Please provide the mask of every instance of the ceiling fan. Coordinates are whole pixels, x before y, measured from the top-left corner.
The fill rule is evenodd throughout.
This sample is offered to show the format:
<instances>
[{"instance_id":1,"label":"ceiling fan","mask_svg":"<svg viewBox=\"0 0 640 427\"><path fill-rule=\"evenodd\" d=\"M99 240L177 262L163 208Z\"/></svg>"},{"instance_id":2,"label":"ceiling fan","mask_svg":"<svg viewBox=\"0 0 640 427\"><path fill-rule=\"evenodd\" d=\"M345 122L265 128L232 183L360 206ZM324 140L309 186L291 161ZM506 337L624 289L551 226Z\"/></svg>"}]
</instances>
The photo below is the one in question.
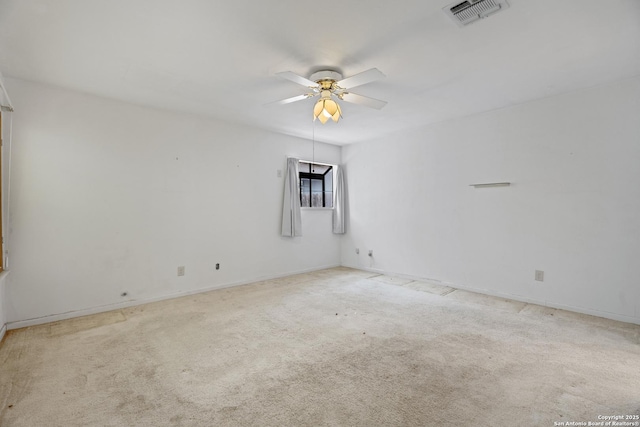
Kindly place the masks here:
<instances>
[{"instance_id":1,"label":"ceiling fan","mask_svg":"<svg viewBox=\"0 0 640 427\"><path fill-rule=\"evenodd\" d=\"M266 104L270 105L282 105L318 96L321 96L314 108L313 120L319 119L324 124L331 118L335 123L342 117L340 107L333 97L344 101L377 109L383 108L388 102L356 94L351 92L350 89L384 77L386 76L376 68L368 70L344 79L341 73L333 70L323 70L315 72L308 79L290 71L277 73L276 75L311 89L307 93Z\"/></svg>"}]
</instances>

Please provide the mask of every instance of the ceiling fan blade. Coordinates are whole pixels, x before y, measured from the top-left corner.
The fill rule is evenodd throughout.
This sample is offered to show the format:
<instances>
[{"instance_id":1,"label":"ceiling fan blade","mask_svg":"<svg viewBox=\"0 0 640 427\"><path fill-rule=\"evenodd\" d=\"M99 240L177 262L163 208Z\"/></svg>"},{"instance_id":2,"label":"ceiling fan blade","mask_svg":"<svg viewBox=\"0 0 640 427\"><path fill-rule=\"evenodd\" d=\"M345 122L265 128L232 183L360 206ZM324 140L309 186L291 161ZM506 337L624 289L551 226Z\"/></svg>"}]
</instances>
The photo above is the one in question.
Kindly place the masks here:
<instances>
[{"instance_id":1,"label":"ceiling fan blade","mask_svg":"<svg viewBox=\"0 0 640 427\"><path fill-rule=\"evenodd\" d=\"M345 93L340 96L344 101L365 106L376 109L382 109L388 102L384 101L364 96L352 93Z\"/></svg>"},{"instance_id":2,"label":"ceiling fan blade","mask_svg":"<svg viewBox=\"0 0 640 427\"><path fill-rule=\"evenodd\" d=\"M362 85L385 77L385 76L381 71L376 68L373 68L355 75L344 79L337 82L337 86L347 89Z\"/></svg>"},{"instance_id":3,"label":"ceiling fan blade","mask_svg":"<svg viewBox=\"0 0 640 427\"><path fill-rule=\"evenodd\" d=\"M284 78L306 87L313 88L318 86L318 84L306 78L289 71L282 72L276 73L277 76Z\"/></svg>"},{"instance_id":4,"label":"ceiling fan blade","mask_svg":"<svg viewBox=\"0 0 640 427\"><path fill-rule=\"evenodd\" d=\"M317 93L306 93L308 94L304 94L288 98L285 99L264 104L264 106L281 105L299 101L302 100L318 95Z\"/></svg>"}]
</instances>

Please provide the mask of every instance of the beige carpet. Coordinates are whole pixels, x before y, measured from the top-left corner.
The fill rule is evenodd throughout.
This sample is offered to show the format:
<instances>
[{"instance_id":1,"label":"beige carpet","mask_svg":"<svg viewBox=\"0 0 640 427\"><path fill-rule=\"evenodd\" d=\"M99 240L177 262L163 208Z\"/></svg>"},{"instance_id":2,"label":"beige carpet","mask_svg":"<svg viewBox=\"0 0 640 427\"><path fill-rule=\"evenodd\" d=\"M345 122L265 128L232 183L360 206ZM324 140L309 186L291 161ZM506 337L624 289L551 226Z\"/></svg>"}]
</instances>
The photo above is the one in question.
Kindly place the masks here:
<instances>
[{"instance_id":1,"label":"beige carpet","mask_svg":"<svg viewBox=\"0 0 640 427\"><path fill-rule=\"evenodd\" d=\"M596 422L599 416L640 415L640 327L436 286L343 268L339 268L258 283L10 332L0 348L0 422L1 426L515 426L552 426L570 422Z\"/></svg>"}]
</instances>

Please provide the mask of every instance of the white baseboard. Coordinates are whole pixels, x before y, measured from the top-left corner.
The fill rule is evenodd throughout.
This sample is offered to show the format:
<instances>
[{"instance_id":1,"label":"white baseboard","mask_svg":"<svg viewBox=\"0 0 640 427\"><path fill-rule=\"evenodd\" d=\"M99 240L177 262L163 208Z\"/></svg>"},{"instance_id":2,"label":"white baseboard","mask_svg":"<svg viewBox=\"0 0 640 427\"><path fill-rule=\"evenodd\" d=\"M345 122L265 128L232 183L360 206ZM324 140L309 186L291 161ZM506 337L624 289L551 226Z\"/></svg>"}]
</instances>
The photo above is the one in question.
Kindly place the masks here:
<instances>
[{"instance_id":1,"label":"white baseboard","mask_svg":"<svg viewBox=\"0 0 640 427\"><path fill-rule=\"evenodd\" d=\"M600 310L562 304L558 304L553 302L539 300L519 295L497 292L465 285L454 284L435 279L421 277L386 271L379 269L370 268L359 266L353 266L344 264L342 266L401 278L421 281L445 286L456 289L463 290L506 299L558 309L614 320L622 322L636 324L640 325L640 318L638 317L619 314Z\"/></svg>"},{"instance_id":2,"label":"white baseboard","mask_svg":"<svg viewBox=\"0 0 640 427\"><path fill-rule=\"evenodd\" d=\"M283 274L263 276L241 281L234 282L186 291L180 291L153 297L127 301L99 306L92 307L39 317L9 322L4 326L4 330L11 330L48 323L110 311L161 301L196 294L232 287L239 286L261 281L276 279L293 275L313 272L330 268L341 267L337 264L308 269L295 271Z\"/></svg>"}]
</instances>

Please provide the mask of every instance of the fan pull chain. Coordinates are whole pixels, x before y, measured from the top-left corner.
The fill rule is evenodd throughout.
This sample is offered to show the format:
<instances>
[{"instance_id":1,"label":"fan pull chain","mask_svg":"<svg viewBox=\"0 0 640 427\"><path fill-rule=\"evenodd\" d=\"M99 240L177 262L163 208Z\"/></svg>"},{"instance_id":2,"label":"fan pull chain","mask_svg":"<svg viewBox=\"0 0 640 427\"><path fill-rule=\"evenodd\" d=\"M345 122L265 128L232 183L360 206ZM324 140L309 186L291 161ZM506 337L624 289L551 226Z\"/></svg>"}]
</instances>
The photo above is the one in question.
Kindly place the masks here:
<instances>
[{"instance_id":1,"label":"fan pull chain","mask_svg":"<svg viewBox=\"0 0 640 427\"><path fill-rule=\"evenodd\" d=\"M315 171L315 120L312 124L312 173L316 172Z\"/></svg>"}]
</instances>

